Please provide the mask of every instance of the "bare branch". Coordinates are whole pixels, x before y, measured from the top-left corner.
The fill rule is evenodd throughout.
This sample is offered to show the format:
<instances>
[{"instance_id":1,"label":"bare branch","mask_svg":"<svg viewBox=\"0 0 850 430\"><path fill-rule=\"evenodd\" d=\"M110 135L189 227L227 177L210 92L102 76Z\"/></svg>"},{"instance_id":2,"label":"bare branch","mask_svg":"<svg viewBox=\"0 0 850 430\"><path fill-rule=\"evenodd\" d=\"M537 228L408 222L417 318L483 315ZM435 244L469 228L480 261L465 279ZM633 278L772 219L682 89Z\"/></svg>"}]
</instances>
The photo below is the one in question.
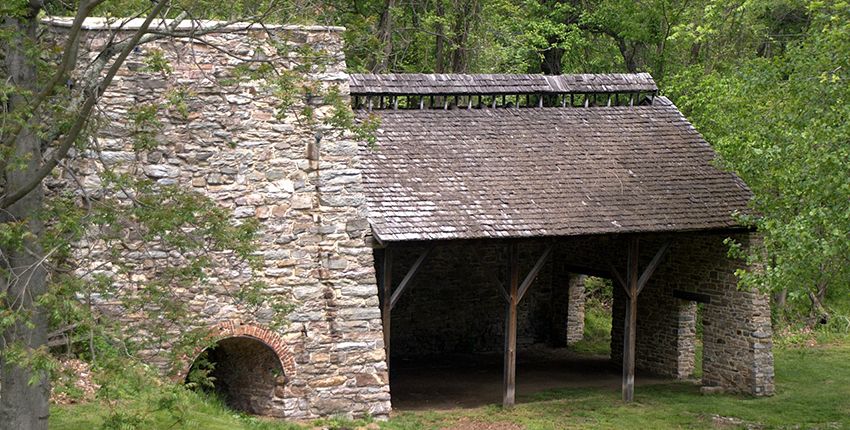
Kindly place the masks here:
<instances>
[{"instance_id":1,"label":"bare branch","mask_svg":"<svg viewBox=\"0 0 850 430\"><path fill-rule=\"evenodd\" d=\"M137 46L147 31L151 23L159 14L169 1L161 0L152 10L144 22L131 38L116 46L122 48L120 53L114 61L100 84L88 89L85 101L81 108L77 113L77 117L73 125L65 135L60 145L50 158L30 179L27 183L17 190L6 195L0 203L0 208L6 208L12 205L35 189L60 161L66 157L68 152L88 121L92 109L105 90L110 85L112 80L134 47ZM105 49L99 57L104 65L116 50L114 46L113 49Z\"/></svg>"}]
</instances>

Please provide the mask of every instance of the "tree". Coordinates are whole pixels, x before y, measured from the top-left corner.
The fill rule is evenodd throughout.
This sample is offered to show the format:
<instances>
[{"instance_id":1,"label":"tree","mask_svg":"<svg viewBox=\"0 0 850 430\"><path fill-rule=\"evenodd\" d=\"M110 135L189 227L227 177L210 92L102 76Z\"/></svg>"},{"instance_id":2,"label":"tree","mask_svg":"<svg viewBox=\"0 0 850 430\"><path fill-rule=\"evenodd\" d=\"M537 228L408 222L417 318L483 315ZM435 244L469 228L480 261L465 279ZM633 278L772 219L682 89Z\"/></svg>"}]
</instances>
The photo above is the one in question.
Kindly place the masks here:
<instances>
[{"instance_id":1,"label":"tree","mask_svg":"<svg viewBox=\"0 0 850 430\"><path fill-rule=\"evenodd\" d=\"M765 241L750 258L764 270L742 274L745 283L778 293L789 298L788 307L777 311L795 320L802 314L811 327L830 322L829 298L840 302L847 297L850 278L850 203L850 151L847 144L850 139L849 116L850 80L850 7L844 2L809 2L802 13L788 13L787 28L798 29L801 21L810 23L795 40L783 39L770 49L764 48L772 38L750 44L755 55L735 61L722 68L718 66L708 73L701 66L685 69L668 88L678 103L723 157L723 164L741 175L755 193L754 204L760 215L747 221L757 226ZM776 23L775 15L766 15L770 23ZM769 32L777 31L776 25L765 26Z\"/></svg>"}]
</instances>

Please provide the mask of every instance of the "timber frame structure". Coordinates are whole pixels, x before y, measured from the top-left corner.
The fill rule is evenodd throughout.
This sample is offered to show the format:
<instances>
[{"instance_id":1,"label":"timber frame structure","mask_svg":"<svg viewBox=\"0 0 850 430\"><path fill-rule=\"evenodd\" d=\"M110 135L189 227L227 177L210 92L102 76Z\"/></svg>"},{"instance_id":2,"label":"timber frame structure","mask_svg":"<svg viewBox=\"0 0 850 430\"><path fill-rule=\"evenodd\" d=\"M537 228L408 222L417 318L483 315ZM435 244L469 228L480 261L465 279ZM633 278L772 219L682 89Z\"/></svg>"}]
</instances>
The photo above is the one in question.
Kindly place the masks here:
<instances>
[{"instance_id":1,"label":"timber frame structure","mask_svg":"<svg viewBox=\"0 0 850 430\"><path fill-rule=\"evenodd\" d=\"M575 272L605 276L615 281L622 332L616 327L611 350L622 358L622 398L633 402L636 361L640 363L640 349L664 348L664 344L639 333L639 298L645 289L693 313L690 297L727 296L729 308L741 305L753 313L737 321L713 317L707 322L740 334L746 325L747 359L736 368L734 351L719 351L720 363L708 363L704 385L759 395L772 394L772 356L761 340L771 327L764 315L760 294L736 291L733 271L742 264L726 259L723 242L727 236L748 244L753 233L733 220L733 213L747 213L751 192L737 176L713 168L714 152L668 99L657 96L657 88L649 74L627 75L350 75L352 105L362 117L377 115L381 121L376 148L363 151L364 178L373 235L382 249L376 253L385 347L389 366L393 312L435 248L463 242L507 248L507 276L494 282L505 303L503 406L510 407L516 402L517 331L518 307L544 266L555 257ZM683 314L662 316L655 309L651 326L675 331L672 345L681 345L672 355L687 356L677 325ZM652 372L686 378L687 359L663 359L661 363L642 363ZM520 273L518 244L537 243L535 258L528 272ZM677 276L715 278L723 271L722 285L684 285ZM711 255L700 268L676 268L676 260L697 258L703 251ZM408 252L413 263L400 267L393 259ZM564 247L592 254L592 258L565 254ZM662 265L666 270L653 286L653 276ZM563 244L582 240L584 247Z\"/></svg>"}]
</instances>

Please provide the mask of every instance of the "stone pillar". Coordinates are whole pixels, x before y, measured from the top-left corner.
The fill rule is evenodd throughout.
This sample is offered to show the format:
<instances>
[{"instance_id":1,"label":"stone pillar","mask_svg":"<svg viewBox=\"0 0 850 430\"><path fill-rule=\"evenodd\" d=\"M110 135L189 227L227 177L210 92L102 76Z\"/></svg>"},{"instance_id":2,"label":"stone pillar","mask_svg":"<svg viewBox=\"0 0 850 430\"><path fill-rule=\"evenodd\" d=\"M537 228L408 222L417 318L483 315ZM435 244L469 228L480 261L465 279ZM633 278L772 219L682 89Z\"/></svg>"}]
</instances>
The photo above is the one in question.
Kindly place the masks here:
<instances>
[{"instance_id":1,"label":"stone pillar","mask_svg":"<svg viewBox=\"0 0 850 430\"><path fill-rule=\"evenodd\" d=\"M676 331L677 337L677 366L675 376L679 379L685 379L693 375L695 363L696 330L697 312L697 306L696 302L686 301L680 300L678 307L678 327Z\"/></svg>"},{"instance_id":2,"label":"stone pillar","mask_svg":"<svg viewBox=\"0 0 850 430\"><path fill-rule=\"evenodd\" d=\"M712 303L706 306L703 318L704 341L703 360L703 385L707 387L716 387L729 392L741 392L758 396L772 395L774 391L773 377L772 330L770 318L769 300L766 295L758 292L739 291L735 283L727 282L714 289L708 290L712 295Z\"/></svg>"},{"instance_id":3,"label":"stone pillar","mask_svg":"<svg viewBox=\"0 0 850 430\"><path fill-rule=\"evenodd\" d=\"M570 274L568 287L569 293L567 320L566 341L569 346L583 339L585 319L585 282L586 276L578 274Z\"/></svg>"}]
</instances>

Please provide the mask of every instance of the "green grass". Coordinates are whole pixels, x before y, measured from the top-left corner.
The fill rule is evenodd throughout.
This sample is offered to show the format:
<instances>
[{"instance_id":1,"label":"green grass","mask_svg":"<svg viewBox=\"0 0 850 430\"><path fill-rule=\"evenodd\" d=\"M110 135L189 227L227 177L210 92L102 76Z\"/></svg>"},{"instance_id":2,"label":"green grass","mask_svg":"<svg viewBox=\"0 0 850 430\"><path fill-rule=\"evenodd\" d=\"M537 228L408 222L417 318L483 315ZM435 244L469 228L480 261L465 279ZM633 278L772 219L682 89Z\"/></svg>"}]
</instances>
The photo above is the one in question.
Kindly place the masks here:
<instances>
[{"instance_id":1,"label":"green grass","mask_svg":"<svg viewBox=\"0 0 850 430\"><path fill-rule=\"evenodd\" d=\"M769 428L850 428L850 339L845 338L842 342L815 348L780 348L775 351L777 394L769 399L729 395L700 395L698 386L687 383L673 383L636 388L636 402L626 405L619 400L619 391L608 389L576 389L554 390L518 398L519 405L510 411L494 406L448 412L420 412L399 414L389 421L381 424L381 428L396 430L435 430L444 428L457 420L518 423L530 430L583 428L650 428L654 429L701 428L717 428L712 422L712 416L733 417L747 423L759 424ZM180 389L173 391L150 388L111 407L102 402L52 408L51 428L62 430L100 429L110 411L121 411L127 416L142 416L145 421L132 428L147 429L223 429L291 430L301 428L295 424L249 417L232 412L213 399ZM364 423L353 423L342 420L332 420L321 423L330 428L353 428ZM157 405L172 406L171 412L166 409L157 410Z\"/></svg>"},{"instance_id":2,"label":"green grass","mask_svg":"<svg viewBox=\"0 0 850 430\"><path fill-rule=\"evenodd\" d=\"M612 323L611 310L593 303L589 303L585 310L585 325L584 336L582 340L570 346L570 348L578 352L596 355L610 355L611 327Z\"/></svg>"},{"instance_id":3,"label":"green grass","mask_svg":"<svg viewBox=\"0 0 850 430\"><path fill-rule=\"evenodd\" d=\"M51 407L50 428L59 430L108 429L187 429L221 430L242 429L265 430L294 430L302 427L289 423L248 416L230 410L213 398L180 388L176 391L179 404L175 405L168 400L170 394L153 388L141 392L136 397L115 402L93 402L85 404Z\"/></svg>"}]
</instances>

